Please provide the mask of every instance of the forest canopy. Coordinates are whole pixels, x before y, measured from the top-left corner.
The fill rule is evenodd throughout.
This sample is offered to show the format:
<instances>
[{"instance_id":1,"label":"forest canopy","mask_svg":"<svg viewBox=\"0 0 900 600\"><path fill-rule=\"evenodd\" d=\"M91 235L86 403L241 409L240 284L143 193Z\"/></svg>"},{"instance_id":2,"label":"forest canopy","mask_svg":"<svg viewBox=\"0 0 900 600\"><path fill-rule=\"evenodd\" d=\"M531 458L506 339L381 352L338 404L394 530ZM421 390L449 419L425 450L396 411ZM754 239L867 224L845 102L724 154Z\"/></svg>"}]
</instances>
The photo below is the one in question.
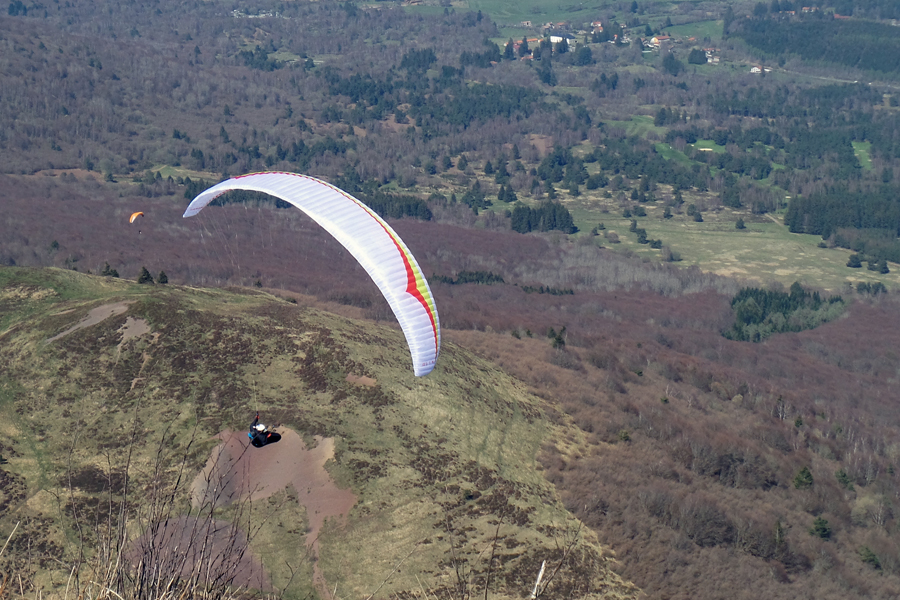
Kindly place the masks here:
<instances>
[{"instance_id":1,"label":"forest canopy","mask_svg":"<svg viewBox=\"0 0 900 600\"><path fill-rule=\"evenodd\" d=\"M841 296L832 296L824 301L818 292L808 292L796 281L787 292L757 288L744 288L732 299L731 304L735 317L735 321L731 328L723 333L726 338L738 341L759 342L776 333L795 332L814 328L824 323L835 319L843 313L845 306Z\"/></svg>"},{"instance_id":2,"label":"forest canopy","mask_svg":"<svg viewBox=\"0 0 900 600\"><path fill-rule=\"evenodd\" d=\"M887 73L900 73L900 41L897 37L895 28L890 25L857 20L839 20L826 18L796 22L762 18L742 20L735 25L734 33L742 38L753 47L767 55L776 56L795 54L806 60L831 62L868 71L875 71Z\"/></svg>"}]
</instances>

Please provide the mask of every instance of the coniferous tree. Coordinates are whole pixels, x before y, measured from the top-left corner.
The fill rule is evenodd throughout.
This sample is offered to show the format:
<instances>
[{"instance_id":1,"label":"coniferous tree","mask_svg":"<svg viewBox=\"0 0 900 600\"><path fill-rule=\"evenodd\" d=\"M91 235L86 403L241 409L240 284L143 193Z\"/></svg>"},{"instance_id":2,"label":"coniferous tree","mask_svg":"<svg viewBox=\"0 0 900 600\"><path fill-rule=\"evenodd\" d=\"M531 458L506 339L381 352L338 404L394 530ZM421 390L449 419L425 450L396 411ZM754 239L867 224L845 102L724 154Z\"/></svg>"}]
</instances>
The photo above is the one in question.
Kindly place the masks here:
<instances>
[{"instance_id":1,"label":"coniferous tree","mask_svg":"<svg viewBox=\"0 0 900 600\"><path fill-rule=\"evenodd\" d=\"M507 60L515 60L514 44L512 38L509 39L504 49L503 58Z\"/></svg>"},{"instance_id":2,"label":"coniferous tree","mask_svg":"<svg viewBox=\"0 0 900 600\"><path fill-rule=\"evenodd\" d=\"M100 274L103 276L117 278L119 277L119 272L115 269L111 268L108 262L106 262L104 267Z\"/></svg>"},{"instance_id":3,"label":"coniferous tree","mask_svg":"<svg viewBox=\"0 0 900 600\"><path fill-rule=\"evenodd\" d=\"M841 485L841 486L850 491L854 491L854 487L852 482L850 478L847 473L843 469L839 469L835 474L837 480Z\"/></svg>"},{"instance_id":4,"label":"coniferous tree","mask_svg":"<svg viewBox=\"0 0 900 600\"><path fill-rule=\"evenodd\" d=\"M688 63L693 64L699 65L706 64L707 60L706 55L704 51L698 48L695 48L690 51L688 59Z\"/></svg>"},{"instance_id":5,"label":"coniferous tree","mask_svg":"<svg viewBox=\"0 0 900 600\"><path fill-rule=\"evenodd\" d=\"M808 467L804 466L797 474L793 481L795 489L806 489L812 487L814 482L812 474Z\"/></svg>"},{"instance_id":6,"label":"coniferous tree","mask_svg":"<svg viewBox=\"0 0 900 600\"><path fill-rule=\"evenodd\" d=\"M830 539L832 532L831 528L827 520L821 517L816 517L813 523L813 527L810 530L810 534L816 537L826 540Z\"/></svg>"},{"instance_id":7,"label":"coniferous tree","mask_svg":"<svg viewBox=\"0 0 900 600\"><path fill-rule=\"evenodd\" d=\"M859 551L860 557L862 561L870 566L876 570L881 570L882 566L878 557L868 546L863 546Z\"/></svg>"},{"instance_id":8,"label":"coniferous tree","mask_svg":"<svg viewBox=\"0 0 900 600\"><path fill-rule=\"evenodd\" d=\"M168 278L165 272L161 270L157 278L157 282L160 284L167 284L168 282Z\"/></svg>"},{"instance_id":9,"label":"coniferous tree","mask_svg":"<svg viewBox=\"0 0 900 600\"><path fill-rule=\"evenodd\" d=\"M154 280L152 276L146 267L142 267L141 272L137 281L138 284L154 284Z\"/></svg>"},{"instance_id":10,"label":"coniferous tree","mask_svg":"<svg viewBox=\"0 0 900 600\"><path fill-rule=\"evenodd\" d=\"M684 65L671 53L667 53L664 57L662 63L663 70L673 76L676 76L684 70Z\"/></svg>"}]
</instances>

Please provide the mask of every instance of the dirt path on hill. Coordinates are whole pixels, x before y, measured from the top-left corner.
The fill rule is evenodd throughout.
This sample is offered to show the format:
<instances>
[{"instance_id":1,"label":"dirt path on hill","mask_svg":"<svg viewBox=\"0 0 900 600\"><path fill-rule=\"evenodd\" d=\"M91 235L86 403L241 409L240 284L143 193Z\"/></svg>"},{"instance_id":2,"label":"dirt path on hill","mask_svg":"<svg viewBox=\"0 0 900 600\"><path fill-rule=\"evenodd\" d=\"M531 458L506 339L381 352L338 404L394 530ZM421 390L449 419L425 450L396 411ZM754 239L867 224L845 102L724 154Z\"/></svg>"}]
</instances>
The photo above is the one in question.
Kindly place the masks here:
<instances>
[{"instance_id":1,"label":"dirt path on hill","mask_svg":"<svg viewBox=\"0 0 900 600\"><path fill-rule=\"evenodd\" d=\"M97 324L112 316L124 313L133 301L123 301L115 303L106 304L93 309L80 321L66 330L46 340L46 344L62 338L80 329Z\"/></svg>"}]
</instances>

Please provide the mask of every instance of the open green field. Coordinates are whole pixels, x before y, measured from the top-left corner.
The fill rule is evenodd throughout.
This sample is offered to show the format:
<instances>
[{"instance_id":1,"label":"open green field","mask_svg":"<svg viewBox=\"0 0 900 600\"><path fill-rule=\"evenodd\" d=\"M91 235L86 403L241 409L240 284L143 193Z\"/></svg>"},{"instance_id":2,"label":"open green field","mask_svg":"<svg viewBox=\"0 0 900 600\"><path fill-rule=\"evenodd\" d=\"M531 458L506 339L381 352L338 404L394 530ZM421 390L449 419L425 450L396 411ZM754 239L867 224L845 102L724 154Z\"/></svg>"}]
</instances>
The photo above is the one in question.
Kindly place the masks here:
<instances>
[{"instance_id":1,"label":"open green field","mask_svg":"<svg viewBox=\"0 0 900 600\"><path fill-rule=\"evenodd\" d=\"M426 15L440 15L444 14L445 8L436 4L421 4L419 5L404 6L404 9L410 12ZM457 11L462 10L466 10L464 2L454 2L454 7Z\"/></svg>"},{"instance_id":2,"label":"open green field","mask_svg":"<svg viewBox=\"0 0 900 600\"><path fill-rule=\"evenodd\" d=\"M498 27L501 35L496 38L492 38L492 41L498 44L502 51L509 39L513 39L515 41L520 41L523 37L528 38L533 38L538 35L534 29L528 29L516 26L511 26L507 27Z\"/></svg>"},{"instance_id":3,"label":"open green field","mask_svg":"<svg viewBox=\"0 0 900 600\"><path fill-rule=\"evenodd\" d=\"M635 135L643 137L652 132L663 137L668 130L664 127L658 127L654 125L654 118L648 115L634 115L630 120L626 121L613 120L605 121L608 125L624 128L627 135Z\"/></svg>"},{"instance_id":4,"label":"open green field","mask_svg":"<svg viewBox=\"0 0 900 600\"><path fill-rule=\"evenodd\" d=\"M674 160L684 165L690 165L694 163L688 156L674 148L669 144L664 142L655 143L655 150L664 158L668 160Z\"/></svg>"},{"instance_id":5,"label":"open green field","mask_svg":"<svg viewBox=\"0 0 900 600\"><path fill-rule=\"evenodd\" d=\"M489 15L499 25L513 24L529 20L536 26L549 22L569 21L577 25L599 19L602 15L600 11L610 7L610 3L599 0L593 2L579 3L568 0L548 0L544 2L519 2L508 0L467 0L466 4L469 10L475 11L479 10Z\"/></svg>"},{"instance_id":6,"label":"open green field","mask_svg":"<svg viewBox=\"0 0 900 600\"><path fill-rule=\"evenodd\" d=\"M723 21L711 20L672 26L664 29L667 35L685 38L695 37L699 41L708 38L713 41L721 40L723 32Z\"/></svg>"},{"instance_id":7,"label":"open green field","mask_svg":"<svg viewBox=\"0 0 900 600\"><path fill-rule=\"evenodd\" d=\"M718 145L714 141L710 140L699 140L692 145L698 149L712 151L718 153L723 153L726 151L725 147Z\"/></svg>"},{"instance_id":8,"label":"open green field","mask_svg":"<svg viewBox=\"0 0 900 600\"><path fill-rule=\"evenodd\" d=\"M865 170L870 171L874 169L871 159L871 142L866 141L862 142L855 142L851 142L856 156L860 163L861 167Z\"/></svg>"},{"instance_id":9,"label":"open green field","mask_svg":"<svg viewBox=\"0 0 900 600\"><path fill-rule=\"evenodd\" d=\"M747 211L724 209L717 213L703 212L704 222L698 224L685 214L677 215L668 220L662 218L663 207L661 202L643 205L647 213L647 217L636 217L638 227L646 229L649 239L659 239L682 256L681 266L696 265L705 271L763 283L776 281L788 286L795 281L837 292L844 290L848 282L881 282L890 289L900 289L900 265L890 264L891 273L883 275L864 269L851 269L845 266L851 250L818 248L821 237L790 233L778 216L753 216ZM600 236L597 242L616 251L629 251L659 261L660 251L637 243L634 235L628 231L631 219L622 217L622 210L613 200L600 198L592 192L575 199L564 200L583 236L601 221L609 231L617 232L621 243L612 245ZM734 227L739 216L745 220L746 229L741 231Z\"/></svg>"}]
</instances>

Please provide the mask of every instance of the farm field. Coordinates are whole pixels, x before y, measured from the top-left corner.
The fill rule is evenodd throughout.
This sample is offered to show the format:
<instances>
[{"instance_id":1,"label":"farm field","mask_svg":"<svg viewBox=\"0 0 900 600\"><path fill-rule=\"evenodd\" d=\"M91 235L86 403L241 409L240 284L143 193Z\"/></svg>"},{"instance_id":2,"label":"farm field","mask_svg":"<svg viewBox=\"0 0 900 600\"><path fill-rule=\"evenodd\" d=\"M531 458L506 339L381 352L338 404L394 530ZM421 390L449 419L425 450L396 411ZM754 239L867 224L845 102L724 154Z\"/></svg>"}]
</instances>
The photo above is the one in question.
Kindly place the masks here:
<instances>
[{"instance_id":1,"label":"farm field","mask_svg":"<svg viewBox=\"0 0 900 600\"><path fill-rule=\"evenodd\" d=\"M662 219L663 205L643 204L648 217L637 217L637 227L646 229L649 239L658 239L681 255L680 267L696 265L703 271L750 281L757 285L774 280L786 286L798 281L805 285L820 287L835 293L845 290L849 282L880 282L890 289L900 289L900 265L891 264L891 273L884 275L865 269L849 269L846 265L851 250L818 248L821 238L817 236L791 233L782 223L779 214L768 218L726 208L703 213L704 222L698 224L685 214L677 215L668 220ZM607 231L616 232L621 243L611 244L603 237L596 238L601 245L617 252L631 252L652 260L660 260L660 251L637 243L634 234L629 232L631 219L622 217L622 209L612 200L584 194L579 198L565 200L582 235L588 235L592 228L603 222ZM744 218L746 229L737 231L735 224L738 218Z\"/></svg>"},{"instance_id":2,"label":"farm field","mask_svg":"<svg viewBox=\"0 0 900 600\"><path fill-rule=\"evenodd\" d=\"M468 0L465 4L469 10L479 10L489 15L498 25L502 25L530 20L536 24L546 22L568 21L577 23L590 21L599 18L601 10L610 11L609 3L598 1L583 3L573 3L568 0L550 0L542 3L512 2L508 0Z\"/></svg>"},{"instance_id":3,"label":"farm field","mask_svg":"<svg viewBox=\"0 0 900 600\"><path fill-rule=\"evenodd\" d=\"M668 35L687 38L694 37L699 41L708 38L711 40L717 40L721 39L723 31L723 22L718 20L711 20L709 21L702 21L680 25L676 25L665 28L665 33Z\"/></svg>"}]
</instances>

